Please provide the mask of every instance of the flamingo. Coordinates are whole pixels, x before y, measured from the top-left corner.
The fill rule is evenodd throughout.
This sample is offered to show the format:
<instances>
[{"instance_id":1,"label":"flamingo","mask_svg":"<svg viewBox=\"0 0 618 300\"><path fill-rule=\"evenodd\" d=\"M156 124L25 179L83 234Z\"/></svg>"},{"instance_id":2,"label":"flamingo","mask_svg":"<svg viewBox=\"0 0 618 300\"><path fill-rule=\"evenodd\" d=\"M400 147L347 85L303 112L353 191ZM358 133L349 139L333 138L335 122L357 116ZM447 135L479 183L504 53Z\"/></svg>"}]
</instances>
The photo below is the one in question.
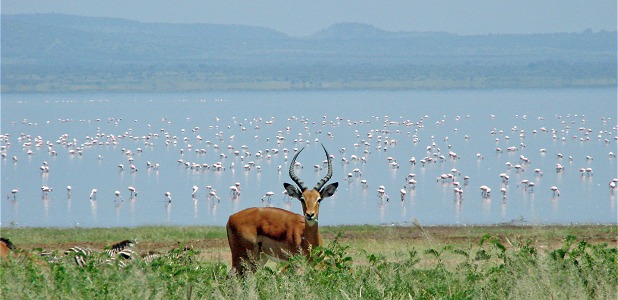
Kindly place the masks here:
<instances>
[{"instance_id":1,"label":"flamingo","mask_svg":"<svg viewBox=\"0 0 618 300\"><path fill-rule=\"evenodd\" d=\"M137 194L135 187L131 186L128 186L128 190L130 191L130 198L133 198L138 195Z\"/></svg>"},{"instance_id":2,"label":"flamingo","mask_svg":"<svg viewBox=\"0 0 618 300\"><path fill-rule=\"evenodd\" d=\"M96 200L96 196L97 190L96 188L94 189L92 189L89 197L92 200Z\"/></svg>"},{"instance_id":3,"label":"flamingo","mask_svg":"<svg viewBox=\"0 0 618 300\"><path fill-rule=\"evenodd\" d=\"M485 197L489 197L490 195L491 190L488 186L484 185L483 184L480 188L482 191L482 195Z\"/></svg>"},{"instance_id":4,"label":"flamingo","mask_svg":"<svg viewBox=\"0 0 618 300\"><path fill-rule=\"evenodd\" d=\"M41 188L43 195L44 198L46 198L49 192L51 192L53 189L50 187L46 186L42 186Z\"/></svg>"},{"instance_id":5,"label":"flamingo","mask_svg":"<svg viewBox=\"0 0 618 300\"><path fill-rule=\"evenodd\" d=\"M377 192L378 197L379 197L383 200L389 201L389 197L385 192L385 187L382 185L381 184L378 188Z\"/></svg>"},{"instance_id":6,"label":"flamingo","mask_svg":"<svg viewBox=\"0 0 618 300\"><path fill-rule=\"evenodd\" d=\"M557 165L556 163L556 172L560 172L564 171L564 166L558 163Z\"/></svg>"},{"instance_id":7,"label":"flamingo","mask_svg":"<svg viewBox=\"0 0 618 300\"><path fill-rule=\"evenodd\" d=\"M120 191L116 190L114 193L116 197L117 200L123 201L123 199L122 199Z\"/></svg>"},{"instance_id":8,"label":"flamingo","mask_svg":"<svg viewBox=\"0 0 618 300\"><path fill-rule=\"evenodd\" d=\"M502 184L503 183L508 185L509 177L506 173L502 173L498 176L500 176L502 180Z\"/></svg>"},{"instance_id":9,"label":"flamingo","mask_svg":"<svg viewBox=\"0 0 618 300\"><path fill-rule=\"evenodd\" d=\"M442 181L443 183L446 182L447 178L448 180L448 175L443 173L444 174L439 175L441 176L436 177L436 182Z\"/></svg>"},{"instance_id":10,"label":"flamingo","mask_svg":"<svg viewBox=\"0 0 618 300\"><path fill-rule=\"evenodd\" d=\"M550 190L553 191L553 195L556 196L558 196L559 198L560 194L560 190L559 192L558 187L554 186L552 186L551 185Z\"/></svg>"},{"instance_id":11,"label":"flamingo","mask_svg":"<svg viewBox=\"0 0 618 300\"><path fill-rule=\"evenodd\" d=\"M529 188L529 192L532 193L534 192L535 183L533 182L528 182L528 183L527 187Z\"/></svg>"},{"instance_id":12,"label":"flamingo","mask_svg":"<svg viewBox=\"0 0 618 300\"><path fill-rule=\"evenodd\" d=\"M197 192L199 189L199 187L195 185L192 188L192 198L193 198L197 197L195 196Z\"/></svg>"},{"instance_id":13,"label":"flamingo","mask_svg":"<svg viewBox=\"0 0 618 300\"><path fill-rule=\"evenodd\" d=\"M455 195L455 197L460 196L458 197L462 197L463 193L463 189L462 189L458 187L454 187L453 190L453 191Z\"/></svg>"},{"instance_id":14,"label":"flamingo","mask_svg":"<svg viewBox=\"0 0 618 300\"><path fill-rule=\"evenodd\" d=\"M361 186L362 184L363 188L368 188L368 184L366 179L362 179L361 182Z\"/></svg>"},{"instance_id":15,"label":"flamingo","mask_svg":"<svg viewBox=\"0 0 618 300\"><path fill-rule=\"evenodd\" d=\"M275 192L269 191L265 193L261 200L263 201L261 202L264 202L266 197L269 202L271 201L271 197L275 194L273 193Z\"/></svg>"},{"instance_id":16,"label":"flamingo","mask_svg":"<svg viewBox=\"0 0 618 300\"><path fill-rule=\"evenodd\" d=\"M230 186L230 194L233 196L231 197L236 197L240 195L240 191L238 189L235 185L231 185L233 186Z\"/></svg>"},{"instance_id":17,"label":"flamingo","mask_svg":"<svg viewBox=\"0 0 618 300\"><path fill-rule=\"evenodd\" d=\"M407 181L407 186L408 186L412 189L414 189L416 184L416 180L412 178Z\"/></svg>"},{"instance_id":18,"label":"flamingo","mask_svg":"<svg viewBox=\"0 0 618 300\"><path fill-rule=\"evenodd\" d=\"M165 192L164 195L166 199L168 204L171 203L172 199L171 197L171 193L169 192Z\"/></svg>"},{"instance_id":19,"label":"flamingo","mask_svg":"<svg viewBox=\"0 0 618 300\"><path fill-rule=\"evenodd\" d=\"M20 191L17 189L13 189L12 188L11 193L13 196L13 200L17 199L16 198L16 194ZM9 197L7 194L7 198Z\"/></svg>"},{"instance_id":20,"label":"flamingo","mask_svg":"<svg viewBox=\"0 0 618 300\"><path fill-rule=\"evenodd\" d=\"M212 198L216 198L218 202L220 202L220 198L217 196L216 191L215 189L211 189L209 193L209 199Z\"/></svg>"}]
</instances>

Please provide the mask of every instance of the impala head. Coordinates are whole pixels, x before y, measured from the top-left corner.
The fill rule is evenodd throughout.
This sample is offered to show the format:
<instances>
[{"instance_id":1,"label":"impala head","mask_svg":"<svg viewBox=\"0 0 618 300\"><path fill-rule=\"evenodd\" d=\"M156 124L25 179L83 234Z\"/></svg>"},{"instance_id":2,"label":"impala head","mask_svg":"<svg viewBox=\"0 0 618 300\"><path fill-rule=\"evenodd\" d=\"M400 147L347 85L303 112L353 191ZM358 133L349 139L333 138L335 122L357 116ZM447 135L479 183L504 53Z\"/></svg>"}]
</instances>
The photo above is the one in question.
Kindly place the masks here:
<instances>
[{"instance_id":1,"label":"impala head","mask_svg":"<svg viewBox=\"0 0 618 300\"><path fill-rule=\"evenodd\" d=\"M290 163L289 174L291 179L297 184L298 188L292 185L293 184L284 183L284 187L290 197L293 197L299 199L302 205L304 215L307 221L314 223L318 221L319 205L322 200L333 195L338 187L338 183L336 182L328 185L324 187L325 183L332 177L332 165L328 153L322 144L322 146L326 154L328 165L328 171L325 177L319 181L313 189L308 189L305 185L294 173L294 167L297 157L304 148L297 152Z\"/></svg>"}]
</instances>

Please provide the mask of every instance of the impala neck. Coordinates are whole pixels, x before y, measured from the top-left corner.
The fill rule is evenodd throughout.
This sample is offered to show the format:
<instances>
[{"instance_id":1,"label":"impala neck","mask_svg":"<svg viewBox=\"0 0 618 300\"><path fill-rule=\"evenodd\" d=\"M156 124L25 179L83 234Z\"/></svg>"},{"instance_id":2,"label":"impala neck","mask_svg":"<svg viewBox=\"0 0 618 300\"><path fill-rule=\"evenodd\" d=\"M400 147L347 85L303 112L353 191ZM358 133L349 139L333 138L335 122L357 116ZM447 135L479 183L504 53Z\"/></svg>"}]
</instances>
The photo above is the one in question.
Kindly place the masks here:
<instances>
[{"instance_id":1,"label":"impala neck","mask_svg":"<svg viewBox=\"0 0 618 300\"><path fill-rule=\"evenodd\" d=\"M321 235L320 237L318 222L314 222L306 221L305 219L305 224L304 235L308 243L312 245L314 247L321 246Z\"/></svg>"}]
</instances>

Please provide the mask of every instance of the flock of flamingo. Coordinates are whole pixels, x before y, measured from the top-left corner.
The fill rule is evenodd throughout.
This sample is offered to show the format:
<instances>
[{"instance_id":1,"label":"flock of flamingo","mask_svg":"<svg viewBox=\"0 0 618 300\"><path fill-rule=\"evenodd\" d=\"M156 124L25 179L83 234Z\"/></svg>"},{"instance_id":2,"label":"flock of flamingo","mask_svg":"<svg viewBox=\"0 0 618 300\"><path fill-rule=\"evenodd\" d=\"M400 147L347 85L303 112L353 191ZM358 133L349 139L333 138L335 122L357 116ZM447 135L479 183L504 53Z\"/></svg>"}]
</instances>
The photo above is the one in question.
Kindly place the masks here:
<instances>
[{"instance_id":1,"label":"flock of flamingo","mask_svg":"<svg viewBox=\"0 0 618 300\"><path fill-rule=\"evenodd\" d=\"M165 127L173 122L167 118L160 118L160 126L148 124L149 132L139 132L132 128L137 120L127 125L127 120L115 117L87 121L96 131L84 136L75 136L69 133L43 137L21 132L33 127L68 122L68 120L15 120L0 136L3 176L13 171L5 166L20 165L22 160L39 161L37 176L54 176L55 157L62 156L80 157L133 174L140 174L143 169L154 172L169 172L178 168L190 170L191 174L209 173L224 174L233 172L257 175L263 172L278 174L285 173L289 166L288 156L293 155L304 146L326 144L328 148L338 149L330 157L336 169L335 176L340 176L349 189L374 190L379 204L395 201L388 194L395 192L403 204L420 184L450 189L455 203L476 198L490 199L494 190L499 191L499 199L506 201L514 188L528 194L542 192L556 200L565 195L556 184L547 185L541 180L549 171L559 175L568 172L578 172L582 178L593 178L595 173L590 163L601 159L601 167L615 167L618 128L611 117L588 121L583 115L555 115L548 118L552 127L524 128L516 125L504 128L489 128L480 134L458 132L457 123L471 116L435 117L424 115L415 119L375 116L365 121L325 116L315 120L297 116L242 119L234 117L230 119L215 118L211 121L193 122L189 129L169 130ZM272 198L278 193L259 187L248 188L253 181L230 180L228 184L192 184L186 191L170 186L158 197L167 205L184 200L186 194L196 201L205 189L208 200L217 203L222 201L219 189L229 190L229 199L247 201L247 206L272 205ZM550 153L546 148L528 149L527 140L531 135L550 143L576 143L585 149L588 144L609 149L604 157L564 153ZM122 195L128 191L130 200L154 187L127 185L125 191L118 190L102 191L96 186L88 186L90 201L97 201L97 194L114 195L114 201L119 203L125 200ZM478 175L477 169L457 168L460 160L472 161L471 165L482 166L484 160L495 161L506 152L509 156L502 169L484 171ZM19 192L24 189L33 189L33 179L26 178L17 186L1 186L7 200L19 201ZM140 158L145 149L154 152L164 149L174 152L174 161L153 161ZM64 187L40 186L42 199L47 199L59 189L66 189L66 195L69 199L75 189L74 183L68 181ZM318 175L328 163L325 159L322 164L316 164L308 169L298 160L292 168L306 172L311 169ZM543 157L553 161L555 169L543 169L530 158L533 152L535 157ZM123 158L108 163L100 149L110 149L121 152ZM615 195L618 178L601 178L607 186L607 195ZM393 174L400 186L392 185L389 179L376 173ZM526 121L527 115L517 115L514 119L520 124ZM261 183L265 187L280 187L279 183ZM338 144L338 135L347 135L344 143ZM441 130L446 123L456 124L448 130ZM496 119L495 114L483 117L489 120ZM431 127L431 135L426 135L427 127ZM283 189L279 192L289 201ZM543 121L545 117L537 117L537 121ZM179 200L172 196L183 195ZM238 141L248 142L241 146Z\"/></svg>"}]
</instances>

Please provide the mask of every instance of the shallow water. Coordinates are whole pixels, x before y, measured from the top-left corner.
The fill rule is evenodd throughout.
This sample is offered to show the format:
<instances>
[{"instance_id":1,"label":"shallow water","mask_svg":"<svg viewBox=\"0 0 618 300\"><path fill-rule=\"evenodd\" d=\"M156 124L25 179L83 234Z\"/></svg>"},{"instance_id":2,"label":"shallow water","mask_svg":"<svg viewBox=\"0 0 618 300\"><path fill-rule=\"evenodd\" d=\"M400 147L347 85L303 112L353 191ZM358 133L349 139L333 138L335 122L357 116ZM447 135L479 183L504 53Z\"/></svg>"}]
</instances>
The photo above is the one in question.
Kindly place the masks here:
<instances>
[{"instance_id":1,"label":"shallow water","mask_svg":"<svg viewBox=\"0 0 618 300\"><path fill-rule=\"evenodd\" d=\"M334 175L330 182L339 181L339 188L333 197L322 201L319 220L322 225L405 223L415 219L425 225L518 223L551 224L584 223L617 223L616 193L607 185L617 176L616 159L608 153L617 153L616 128L616 89L558 89L552 90L272 92L219 92L176 94L3 94L1 103L2 167L1 225L9 227L108 227L150 225L224 225L231 213L253 206L277 206L301 213L299 201L287 199L283 193L283 182L291 182L287 170L295 149L306 148L297 160L304 166L295 170L307 185L313 186L327 171L313 168L325 160L321 142L333 157ZM225 168L220 170L190 167L195 164L212 166L218 162ZM230 187L239 182L241 187L241 196L231 196ZM415 174L416 185L404 187L408 174ZM463 194L455 194L453 181L459 182ZM489 197L482 195L482 184L492 189ZM455 179L437 180L442 174L453 174ZM208 186L215 190L220 200L209 196ZM501 181L500 173L509 175L508 185ZM377 190L382 184L386 196L379 197ZM581 174L579 168L591 168L594 172ZM43 185L54 189L46 194L40 190ZM534 188L522 184L523 179L535 183ZM130 195L129 186L136 187L137 196ZM275 194L269 199L262 196L270 190ZM90 199L91 189L97 189L96 198ZM564 165L564 171L556 172L556 164ZM420 163L429 156L436 162ZM200 188L192 198L192 186ZM171 192L171 204L163 195ZM551 190L552 185L559 189L559 196ZM523 169L508 168L506 162ZM353 160L353 154L366 160ZM49 171L40 170L46 162ZM408 161L416 157L415 166ZM470 176L466 185L463 176Z\"/></svg>"}]
</instances>

